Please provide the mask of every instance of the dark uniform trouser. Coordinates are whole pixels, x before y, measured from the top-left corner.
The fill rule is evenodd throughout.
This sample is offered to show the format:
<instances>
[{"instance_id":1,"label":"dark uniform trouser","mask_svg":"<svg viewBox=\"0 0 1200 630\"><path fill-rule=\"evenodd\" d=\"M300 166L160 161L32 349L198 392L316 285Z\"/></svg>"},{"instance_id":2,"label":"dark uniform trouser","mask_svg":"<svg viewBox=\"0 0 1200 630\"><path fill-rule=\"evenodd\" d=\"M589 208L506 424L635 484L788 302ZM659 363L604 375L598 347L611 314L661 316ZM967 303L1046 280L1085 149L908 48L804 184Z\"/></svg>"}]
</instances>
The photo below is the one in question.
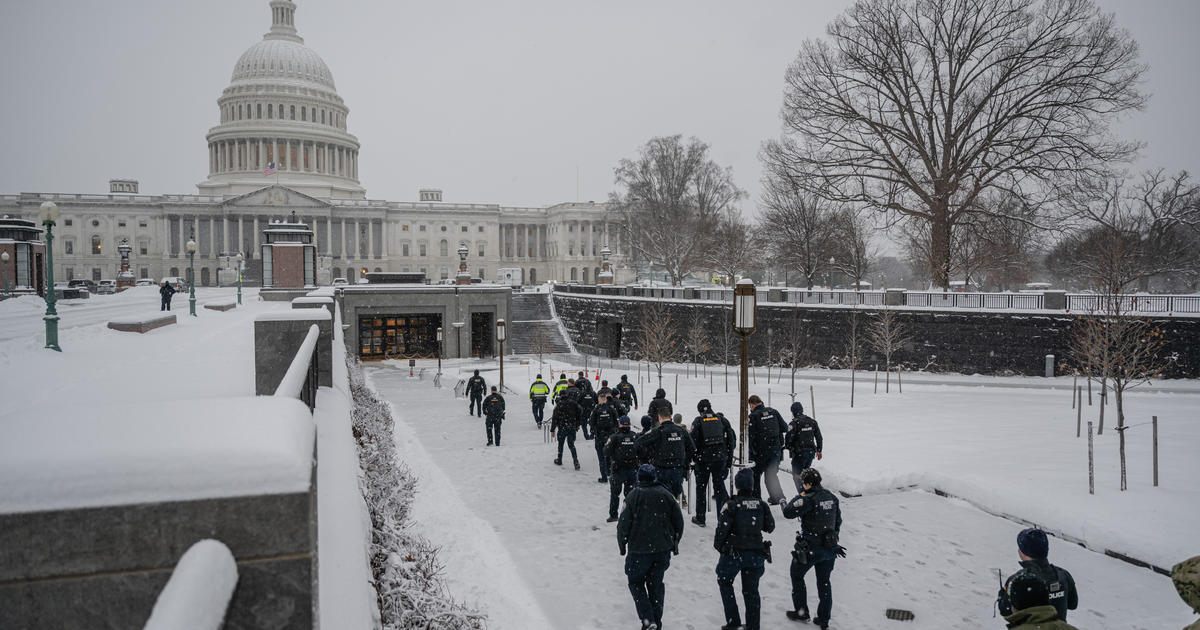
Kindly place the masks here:
<instances>
[{"instance_id":1,"label":"dark uniform trouser","mask_svg":"<svg viewBox=\"0 0 1200 630\"><path fill-rule=\"evenodd\" d=\"M609 458L605 455L604 450L605 444L609 436L607 435L603 436L598 433L596 433L594 442L599 464L599 468L601 472L601 478L607 480L609 475L610 465Z\"/></svg>"},{"instance_id":2,"label":"dark uniform trouser","mask_svg":"<svg viewBox=\"0 0 1200 630\"><path fill-rule=\"evenodd\" d=\"M657 468L657 481L668 488L677 500L679 499L683 489L684 470L680 468Z\"/></svg>"},{"instance_id":3,"label":"dark uniform trouser","mask_svg":"<svg viewBox=\"0 0 1200 630\"><path fill-rule=\"evenodd\" d=\"M620 501L632 488L636 481L636 468L630 468L628 469L615 469L611 471L609 476L610 490L609 516L614 518L618 516L618 509Z\"/></svg>"},{"instance_id":4,"label":"dark uniform trouser","mask_svg":"<svg viewBox=\"0 0 1200 630\"><path fill-rule=\"evenodd\" d=\"M562 460L564 442L567 444L574 460L578 460L575 444L576 431L574 428L570 429L565 429L560 427L557 431L558 447L558 458Z\"/></svg>"},{"instance_id":5,"label":"dark uniform trouser","mask_svg":"<svg viewBox=\"0 0 1200 630\"><path fill-rule=\"evenodd\" d=\"M171 311L171 297L161 297L161 304L160 311Z\"/></svg>"},{"instance_id":6,"label":"dark uniform trouser","mask_svg":"<svg viewBox=\"0 0 1200 630\"><path fill-rule=\"evenodd\" d=\"M488 416L485 421L485 426L489 444L493 443L498 446L500 444L502 417L496 417Z\"/></svg>"},{"instance_id":7,"label":"dark uniform trouser","mask_svg":"<svg viewBox=\"0 0 1200 630\"><path fill-rule=\"evenodd\" d=\"M540 426L544 419L544 410L546 403L546 398L541 399L535 398L532 401L532 412L536 423Z\"/></svg>"},{"instance_id":8,"label":"dark uniform trouser","mask_svg":"<svg viewBox=\"0 0 1200 630\"><path fill-rule=\"evenodd\" d=\"M724 484L728 474L727 462L722 460L714 463L698 463L695 467L695 501L696 517L700 522L704 522L707 505L706 495L707 487L710 477L713 484L713 492L716 505L716 511L719 513L728 499L728 492Z\"/></svg>"},{"instance_id":9,"label":"dark uniform trouser","mask_svg":"<svg viewBox=\"0 0 1200 630\"><path fill-rule=\"evenodd\" d=\"M588 420L590 416L591 409L590 407L581 411L580 425L582 429L584 439L587 440L593 439L589 432L587 419Z\"/></svg>"},{"instance_id":10,"label":"dark uniform trouser","mask_svg":"<svg viewBox=\"0 0 1200 630\"><path fill-rule=\"evenodd\" d=\"M663 612L665 589L663 580L671 559L671 551L657 553L628 553L626 557L625 570L628 580L628 585L633 598L639 619L653 621L661 625Z\"/></svg>"},{"instance_id":11,"label":"dark uniform trouser","mask_svg":"<svg viewBox=\"0 0 1200 630\"><path fill-rule=\"evenodd\" d=\"M727 625L741 625L737 602L733 587L734 578L740 573L742 581L741 588L746 609L746 630L759 630L761 603L759 592L759 581L765 570L765 557L761 553L753 551L743 551L732 554L721 554L715 570Z\"/></svg>"},{"instance_id":12,"label":"dark uniform trouser","mask_svg":"<svg viewBox=\"0 0 1200 630\"><path fill-rule=\"evenodd\" d=\"M754 475L754 484L753 489L755 497L762 498L762 485L765 484L768 492L768 501L780 502L786 499L779 482L778 473L780 458L779 454L773 454L769 460L760 462L756 459L753 467Z\"/></svg>"},{"instance_id":13,"label":"dark uniform trouser","mask_svg":"<svg viewBox=\"0 0 1200 630\"><path fill-rule=\"evenodd\" d=\"M804 492L803 485L799 474L804 470L810 467L815 456L816 451L812 449L801 449L797 455L793 457L791 461L792 469L792 477L797 489L797 493L800 494Z\"/></svg>"},{"instance_id":14,"label":"dark uniform trouser","mask_svg":"<svg viewBox=\"0 0 1200 630\"><path fill-rule=\"evenodd\" d=\"M476 414L481 417L482 415L482 393L470 393L470 399L469 414Z\"/></svg>"},{"instance_id":15,"label":"dark uniform trouser","mask_svg":"<svg viewBox=\"0 0 1200 630\"><path fill-rule=\"evenodd\" d=\"M832 606L832 598L830 577L835 563L836 556L833 551L823 548L811 549L808 564L801 565L793 558L790 569L792 586L793 610L808 610L807 601L807 594L804 578L810 568L815 568L819 603L816 614L813 618L813 622L829 622Z\"/></svg>"}]
</instances>

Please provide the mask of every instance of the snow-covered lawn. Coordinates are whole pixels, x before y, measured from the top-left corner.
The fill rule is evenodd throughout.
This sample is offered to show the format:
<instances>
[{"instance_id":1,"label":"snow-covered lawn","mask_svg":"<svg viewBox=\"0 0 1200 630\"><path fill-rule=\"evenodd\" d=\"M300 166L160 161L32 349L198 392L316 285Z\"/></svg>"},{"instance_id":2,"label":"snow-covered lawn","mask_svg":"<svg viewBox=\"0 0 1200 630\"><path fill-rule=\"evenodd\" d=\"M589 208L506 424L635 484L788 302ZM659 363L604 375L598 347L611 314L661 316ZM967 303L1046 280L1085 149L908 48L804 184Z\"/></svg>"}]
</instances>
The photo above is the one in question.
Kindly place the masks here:
<instances>
[{"instance_id":1,"label":"snow-covered lawn","mask_svg":"<svg viewBox=\"0 0 1200 630\"><path fill-rule=\"evenodd\" d=\"M847 383L817 382L817 414L826 437L825 460L819 463L833 488L867 494L845 500L843 542L851 551L834 572L834 628L877 628L889 625L882 613L888 606L913 610L918 618L911 628L1002 627L1002 620L991 618L999 567L1007 575L1017 568L1015 537L1023 525L987 514L964 502L937 497L926 491L942 488L994 511L1007 512L1167 566L1197 552L1188 536L1200 513L1195 487L1197 426L1188 416L1200 397L1181 394L1131 395L1130 414L1160 415L1161 488L1150 488L1148 444L1139 447L1137 429L1130 429L1130 491L1116 492L1115 435L1097 440L1097 495L1087 495L1086 439L1074 439L1074 417L1065 391L905 384L905 394L871 396L869 387L860 389L856 409L848 409ZM637 626L611 524L606 524L607 486L598 483L593 442L578 441L583 471L553 465L554 449L534 426L523 396L511 395L501 448L487 447L482 421L466 414L467 401L454 399L449 387L435 390L429 380L409 380L407 369L380 365L366 367L369 379L396 408L399 451L423 482L414 514L432 540L443 545L453 589L490 614L496 628L608 628ZM1071 620L1081 628L1168 628L1184 625L1191 617L1167 578L1057 539L1052 542L1051 559L1072 571L1080 587L1082 604ZM724 623L715 583L712 518L707 529L690 525L667 577L667 628L714 628ZM781 615L790 605L788 554L797 524L780 520L775 536L776 561L763 579L764 628L791 626ZM704 396L733 417L737 413L735 394L708 394L708 379L680 380L680 410L691 419L695 401ZM506 385L522 392L526 367L506 360ZM786 384L771 386L775 406L786 410ZM479 364L490 383L495 377L494 364ZM476 367L470 363L446 367L448 372ZM603 377L615 382L621 373L605 370ZM925 490L894 491L914 483Z\"/></svg>"}]
</instances>

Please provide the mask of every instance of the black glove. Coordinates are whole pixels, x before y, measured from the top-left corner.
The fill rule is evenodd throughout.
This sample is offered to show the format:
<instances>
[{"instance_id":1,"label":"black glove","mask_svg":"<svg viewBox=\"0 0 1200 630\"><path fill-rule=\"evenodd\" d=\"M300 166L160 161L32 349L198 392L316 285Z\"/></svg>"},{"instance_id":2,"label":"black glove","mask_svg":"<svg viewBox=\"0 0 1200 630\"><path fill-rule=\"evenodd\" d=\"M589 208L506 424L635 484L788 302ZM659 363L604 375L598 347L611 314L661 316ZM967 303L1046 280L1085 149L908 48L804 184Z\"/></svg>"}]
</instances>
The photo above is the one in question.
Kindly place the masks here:
<instances>
[{"instance_id":1,"label":"black glove","mask_svg":"<svg viewBox=\"0 0 1200 630\"><path fill-rule=\"evenodd\" d=\"M627 551L625 545L620 545L619 548L620 554L621 556L625 556Z\"/></svg>"},{"instance_id":2,"label":"black glove","mask_svg":"<svg viewBox=\"0 0 1200 630\"><path fill-rule=\"evenodd\" d=\"M1001 615L1007 617L1013 613L1012 607L1009 595L1005 589L1001 588L998 593L997 602L998 609Z\"/></svg>"},{"instance_id":3,"label":"black glove","mask_svg":"<svg viewBox=\"0 0 1200 630\"><path fill-rule=\"evenodd\" d=\"M846 558L846 548L838 544L835 548L835 552L837 556L842 558Z\"/></svg>"},{"instance_id":4,"label":"black glove","mask_svg":"<svg viewBox=\"0 0 1200 630\"><path fill-rule=\"evenodd\" d=\"M678 545L678 541L676 541L673 547L672 551L673 555L678 555L679 553Z\"/></svg>"}]
</instances>

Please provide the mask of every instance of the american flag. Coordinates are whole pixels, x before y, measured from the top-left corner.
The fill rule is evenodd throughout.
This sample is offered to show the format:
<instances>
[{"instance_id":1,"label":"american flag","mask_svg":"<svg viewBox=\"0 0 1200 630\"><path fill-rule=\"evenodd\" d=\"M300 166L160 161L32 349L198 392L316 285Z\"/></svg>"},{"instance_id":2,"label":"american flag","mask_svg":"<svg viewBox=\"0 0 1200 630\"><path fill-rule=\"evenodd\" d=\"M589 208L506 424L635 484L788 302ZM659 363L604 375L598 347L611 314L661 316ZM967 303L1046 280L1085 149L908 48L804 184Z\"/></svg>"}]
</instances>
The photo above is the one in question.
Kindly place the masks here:
<instances>
[{"instance_id":1,"label":"american flag","mask_svg":"<svg viewBox=\"0 0 1200 630\"><path fill-rule=\"evenodd\" d=\"M274 175L277 171L275 162L269 162L262 172L264 176Z\"/></svg>"}]
</instances>

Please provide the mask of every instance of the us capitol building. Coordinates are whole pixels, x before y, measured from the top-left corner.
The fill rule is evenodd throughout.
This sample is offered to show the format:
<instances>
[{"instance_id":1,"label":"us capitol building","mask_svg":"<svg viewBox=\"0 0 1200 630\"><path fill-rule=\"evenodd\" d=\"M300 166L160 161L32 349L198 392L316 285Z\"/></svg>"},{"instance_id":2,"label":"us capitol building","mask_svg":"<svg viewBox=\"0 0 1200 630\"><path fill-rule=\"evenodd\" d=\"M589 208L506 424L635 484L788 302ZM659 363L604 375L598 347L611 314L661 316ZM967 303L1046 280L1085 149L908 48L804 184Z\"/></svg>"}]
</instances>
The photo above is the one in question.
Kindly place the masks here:
<instances>
[{"instance_id":1,"label":"us capitol building","mask_svg":"<svg viewBox=\"0 0 1200 630\"><path fill-rule=\"evenodd\" d=\"M331 72L319 55L305 45L294 24L296 5L289 0L272 0L270 31L236 60L230 83L217 100L221 122L207 133L209 175L198 187L199 194L139 196L137 180L111 179L109 194L24 193L0 196L0 214L36 220L40 203L52 199L61 209L52 247L56 280L115 278L121 261L116 247L125 239L132 246L131 267L139 279L187 275L186 241L196 239L196 285L217 285L218 268L229 268L231 255L241 252L247 260L246 279L261 279L260 246L263 230L270 222L284 219L293 211L315 230L322 269L353 282L364 271L424 271L432 282L455 277L460 242L468 247L470 272L485 281L494 281L500 268L521 268L526 284L550 281L593 283L601 265L600 251L607 243L613 252L614 272L619 283L631 278L628 241L621 234L619 216L601 203L564 203L541 209L443 202L441 190L420 190L418 202L369 200L358 178L360 141L347 130L349 110L337 92Z\"/></svg>"}]
</instances>

